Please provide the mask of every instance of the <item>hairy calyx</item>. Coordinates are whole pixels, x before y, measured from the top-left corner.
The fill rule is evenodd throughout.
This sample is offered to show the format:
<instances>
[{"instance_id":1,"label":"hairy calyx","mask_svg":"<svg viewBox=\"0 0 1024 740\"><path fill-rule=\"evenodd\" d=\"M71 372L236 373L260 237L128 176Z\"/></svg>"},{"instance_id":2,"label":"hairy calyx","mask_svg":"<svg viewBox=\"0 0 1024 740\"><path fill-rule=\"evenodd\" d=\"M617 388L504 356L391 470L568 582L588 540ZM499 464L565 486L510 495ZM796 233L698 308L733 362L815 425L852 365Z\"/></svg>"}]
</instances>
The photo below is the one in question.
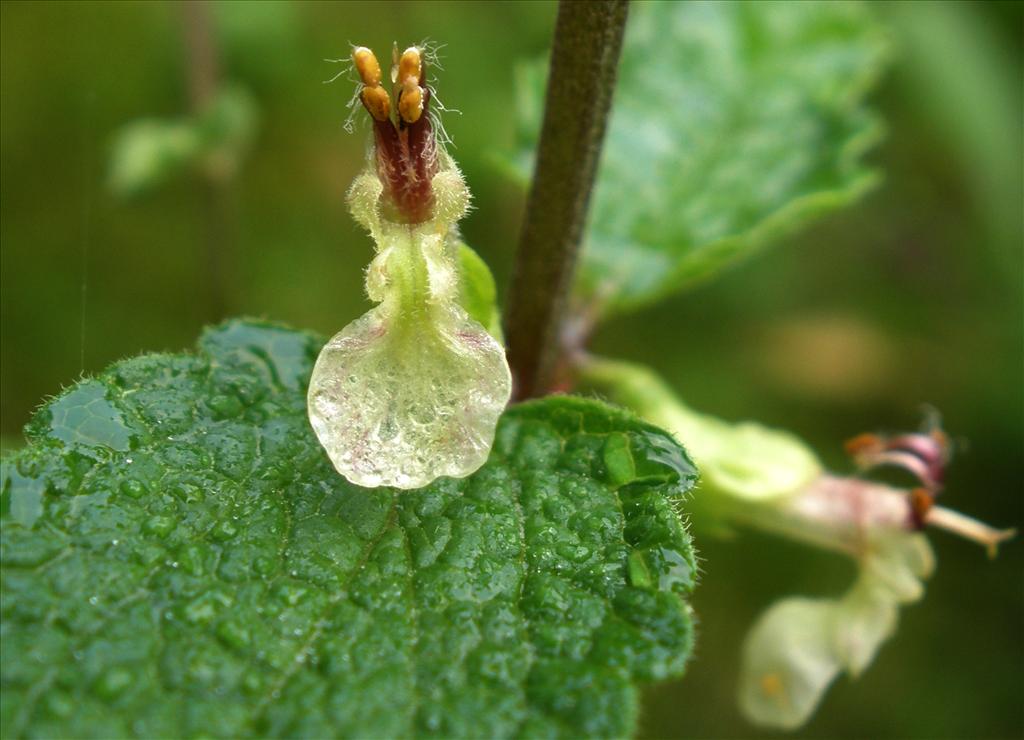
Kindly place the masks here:
<instances>
[{"instance_id":1,"label":"hairy calyx","mask_svg":"<svg viewBox=\"0 0 1024 740\"><path fill-rule=\"evenodd\" d=\"M510 396L511 380L503 348L481 325L469 317L460 304L457 223L469 207L469 192L456 165L436 137L428 108L432 92L426 81L426 61L419 47L411 47L394 59L391 94L383 87L380 65L369 49L357 46L351 55L361 81L358 96L373 121L374 147L366 169L353 183L348 196L352 216L369 231L377 249L366 275L366 293L378 305L334 336L322 350L311 377L308 400L310 422L337 470L356 485L419 488L442 476L464 477L475 471L487 459L498 419Z\"/></svg>"}]
</instances>

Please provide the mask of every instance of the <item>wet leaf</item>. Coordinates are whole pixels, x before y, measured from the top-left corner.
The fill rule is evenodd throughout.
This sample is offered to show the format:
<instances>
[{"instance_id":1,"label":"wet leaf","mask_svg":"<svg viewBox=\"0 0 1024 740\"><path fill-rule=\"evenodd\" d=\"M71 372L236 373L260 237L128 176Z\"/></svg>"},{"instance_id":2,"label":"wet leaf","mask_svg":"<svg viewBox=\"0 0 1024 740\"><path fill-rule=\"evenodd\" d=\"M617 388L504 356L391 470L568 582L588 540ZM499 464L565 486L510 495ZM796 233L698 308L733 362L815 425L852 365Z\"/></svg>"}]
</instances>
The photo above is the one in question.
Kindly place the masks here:
<instances>
[{"instance_id":1,"label":"wet leaf","mask_svg":"<svg viewBox=\"0 0 1024 740\"><path fill-rule=\"evenodd\" d=\"M665 433L598 402L562 397L515 406L503 416L489 461L466 480L443 478L418 491L358 488L336 474L306 420L305 387L322 338L266 324L234 320L204 333L197 355L149 355L121 362L42 407L27 429L30 444L4 461L2 499L2 704L0 732L4 737L476 736L623 736L635 729L638 683L680 675L690 650L693 629L686 599L695 582L694 552L676 511L696 476L683 450Z\"/></svg>"}]
</instances>

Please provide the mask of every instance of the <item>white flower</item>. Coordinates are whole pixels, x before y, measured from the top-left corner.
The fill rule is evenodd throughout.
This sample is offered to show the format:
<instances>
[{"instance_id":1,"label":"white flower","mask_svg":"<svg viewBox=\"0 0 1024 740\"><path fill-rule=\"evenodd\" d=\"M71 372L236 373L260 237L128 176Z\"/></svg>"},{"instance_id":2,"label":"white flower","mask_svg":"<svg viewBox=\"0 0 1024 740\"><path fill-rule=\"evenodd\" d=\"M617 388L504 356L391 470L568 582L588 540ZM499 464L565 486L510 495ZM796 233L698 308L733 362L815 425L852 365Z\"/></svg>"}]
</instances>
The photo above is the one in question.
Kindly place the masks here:
<instances>
[{"instance_id":1,"label":"white flower","mask_svg":"<svg viewBox=\"0 0 1024 740\"><path fill-rule=\"evenodd\" d=\"M399 126L390 119L390 103L367 56L371 52L359 47L353 55L364 81L361 97L373 117L377 151L366 172L358 177L348 195L355 220L368 229L377 246L377 254L366 273L367 295L380 304L342 330L324 346L314 368L307 396L310 422L336 469L355 485L419 488L442 476L465 477L487 461L498 419L510 397L512 381L502 345L460 307L458 242L455 226L469 206L469 192L457 167L434 137L429 116L423 110L429 98L422 65L406 63L416 49L404 52L401 70L411 70L401 90L419 90L416 107L399 101Z\"/></svg>"}]
</instances>

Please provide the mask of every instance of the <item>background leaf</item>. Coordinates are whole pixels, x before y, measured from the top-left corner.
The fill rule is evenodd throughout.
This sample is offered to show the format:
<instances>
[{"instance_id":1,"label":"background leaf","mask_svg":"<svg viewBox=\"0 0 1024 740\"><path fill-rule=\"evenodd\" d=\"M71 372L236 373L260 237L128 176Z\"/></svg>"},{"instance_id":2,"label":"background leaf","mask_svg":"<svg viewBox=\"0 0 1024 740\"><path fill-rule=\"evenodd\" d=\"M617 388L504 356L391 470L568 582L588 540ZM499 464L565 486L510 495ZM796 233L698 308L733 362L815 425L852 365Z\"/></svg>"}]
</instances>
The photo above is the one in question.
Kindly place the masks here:
<instances>
[{"instance_id":1,"label":"background leaf","mask_svg":"<svg viewBox=\"0 0 1024 740\"><path fill-rule=\"evenodd\" d=\"M517 406L504 415L490 461L466 480L443 479L414 492L356 488L334 473L306 420L305 385L321 339L263 323L229 322L204 334L198 355L149 355L125 361L70 389L40 410L26 430L31 444L4 462L2 504L2 733L4 737L238 736L621 736L635 729L638 683L681 674L693 639L687 597L695 583L694 553L676 510L697 474L683 451L667 434L597 402L562 397Z\"/></svg>"},{"instance_id":2,"label":"background leaf","mask_svg":"<svg viewBox=\"0 0 1024 740\"><path fill-rule=\"evenodd\" d=\"M488 266L472 248L460 241L458 243L460 274L460 304L470 317L482 325L494 338L503 343L500 311L497 304L497 292L494 278Z\"/></svg>"},{"instance_id":3,"label":"background leaf","mask_svg":"<svg viewBox=\"0 0 1024 740\"><path fill-rule=\"evenodd\" d=\"M863 106L863 98L878 77L887 51L886 38L861 5L842 2L684 2L676 3L637 3L631 10L615 98L578 279L581 292L616 311L641 305L710 275L813 218L854 201L875 183L877 176L862 164L862 155L880 136L880 122ZM538 64L517 74L521 150L510 164L526 177L538 136L545 82L543 67Z\"/></svg>"},{"instance_id":4,"label":"background leaf","mask_svg":"<svg viewBox=\"0 0 1024 740\"><path fill-rule=\"evenodd\" d=\"M201 113L180 119L140 119L126 125L116 133L111 149L108 184L112 192L122 197L134 196L156 188L188 168L204 168L212 175L222 178L231 176L239 169L253 139L258 119L257 106L251 95L242 87L223 88Z\"/></svg>"}]
</instances>

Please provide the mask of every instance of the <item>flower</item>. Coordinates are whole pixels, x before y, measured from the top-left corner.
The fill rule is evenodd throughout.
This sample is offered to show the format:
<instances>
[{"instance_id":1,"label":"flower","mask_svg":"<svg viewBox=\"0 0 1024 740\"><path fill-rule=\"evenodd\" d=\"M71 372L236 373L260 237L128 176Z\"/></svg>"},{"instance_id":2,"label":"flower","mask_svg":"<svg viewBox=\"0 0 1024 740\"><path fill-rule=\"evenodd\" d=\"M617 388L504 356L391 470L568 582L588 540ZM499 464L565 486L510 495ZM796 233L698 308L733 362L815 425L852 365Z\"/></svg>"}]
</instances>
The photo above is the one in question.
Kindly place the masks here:
<instances>
[{"instance_id":1,"label":"flower","mask_svg":"<svg viewBox=\"0 0 1024 740\"><path fill-rule=\"evenodd\" d=\"M356 485L419 488L442 476L465 477L486 462L499 416L510 398L511 378L503 347L486 329L470 317L459 303L459 244L456 225L468 208L470 195L459 170L435 135L428 106L433 91L426 83L426 61L420 47L409 47L395 62L398 119L393 121L390 95L382 88L379 63L368 48L356 47L352 58L362 81L358 96L372 117L375 146L366 170L356 179L347 196L353 217L368 230L377 247L366 276L367 295L379 304L333 337L323 348L314 367L308 394L309 419L336 470Z\"/></svg>"},{"instance_id":2,"label":"flower","mask_svg":"<svg viewBox=\"0 0 1024 740\"><path fill-rule=\"evenodd\" d=\"M663 380L644 367L582 355L578 369L582 382L635 409L641 416L679 436L700 468L702 486L694 501L701 514L718 524L749 527L852 557L859 568L855 582L840 599L785 597L775 602L760 617L745 638L738 695L740 710L753 723L778 729L797 729L810 718L832 681L843 671L856 677L870 665L882 643L895 633L899 606L922 598L924 581L934 571L934 558L923 528L944 529L984 545L992 556L998 544L1014 536L1015 530L998 530L933 502L943 487L945 467L950 458L950 445L933 414L922 432L887 436L864 433L847 442L847 451L863 474L882 466L899 466L915 477L920 485L907 491L864 478L839 476L827 472L807 445L791 434L750 422L733 424L696 412L681 402Z\"/></svg>"}]
</instances>

